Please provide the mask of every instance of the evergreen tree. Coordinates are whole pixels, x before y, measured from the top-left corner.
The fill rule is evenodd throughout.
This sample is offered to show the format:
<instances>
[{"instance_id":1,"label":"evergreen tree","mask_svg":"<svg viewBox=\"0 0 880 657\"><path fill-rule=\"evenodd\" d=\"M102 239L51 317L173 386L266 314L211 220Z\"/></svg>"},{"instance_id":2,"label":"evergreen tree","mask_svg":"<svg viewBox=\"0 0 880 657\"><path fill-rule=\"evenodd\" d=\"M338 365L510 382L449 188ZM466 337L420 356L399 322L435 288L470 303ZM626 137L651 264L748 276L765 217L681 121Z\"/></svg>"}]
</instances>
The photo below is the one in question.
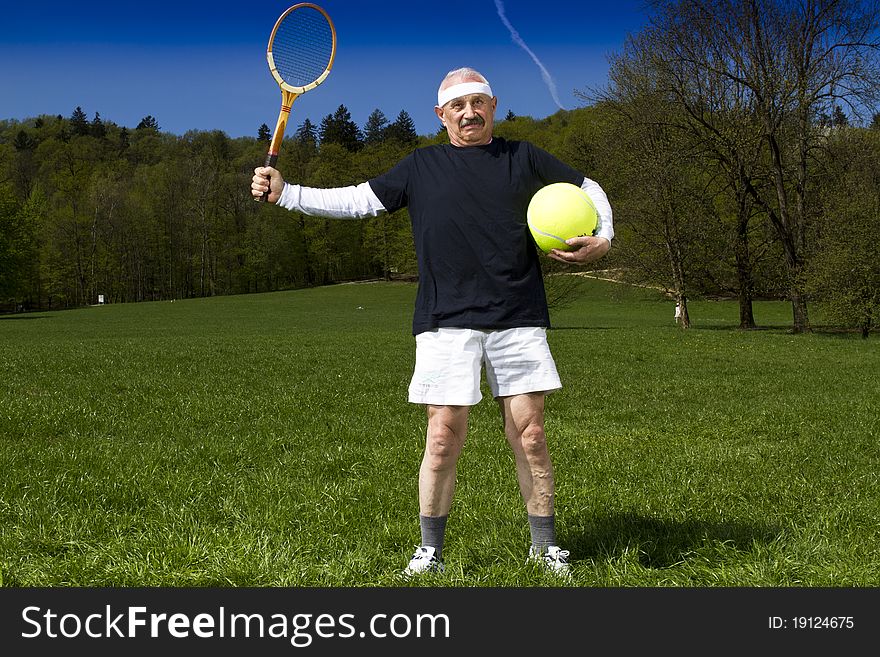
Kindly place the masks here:
<instances>
[{"instance_id":1,"label":"evergreen tree","mask_svg":"<svg viewBox=\"0 0 880 657\"><path fill-rule=\"evenodd\" d=\"M98 112L96 112L94 117L91 123L89 133L93 136L100 139L106 137L106 127L102 121Z\"/></svg>"},{"instance_id":2,"label":"evergreen tree","mask_svg":"<svg viewBox=\"0 0 880 657\"><path fill-rule=\"evenodd\" d=\"M389 122L387 118L381 110L375 109L369 116L364 127L364 140L365 144L375 144L384 141L385 137L385 132L388 128Z\"/></svg>"},{"instance_id":3,"label":"evergreen tree","mask_svg":"<svg viewBox=\"0 0 880 657\"><path fill-rule=\"evenodd\" d=\"M126 127L122 127L119 134L119 146L120 152L125 150L129 148L130 144L130 139L128 130Z\"/></svg>"},{"instance_id":4,"label":"evergreen tree","mask_svg":"<svg viewBox=\"0 0 880 657\"><path fill-rule=\"evenodd\" d=\"M33 150L36 146L36 140L32 137L24 130L20 130L13 141L13 146L16 151L28 151Z\"/></svg>"},{"instance_id":5,"label":"evergreen tree","mask_svg":"<svg viewBox=\"0 0 880 657\"><path fill-rule=\"evenodd\" d=\"M295 138L298 143L309 146L316 146L318 140L317 131L313 123L308 119L307 117L294 134Z\"/></svg>"},{"instance_id":6,"label":"evergreen tree","mask_svg":"<svg viewBox=\"0 0 880 657\"><path fill-rule=\"evenodd\" d=\"M263 142L271 142L271 132L269 126L264 123L259 126L257 137L257 140Z\"/></svg>"},{"instance_id":7,"label":"evergreen tree","mask_svg":"<svg viewBox=\"0 0 880 657\"><path fill-rule=\"evenodd\" d=\"M89 122L85 113L80 106L77 106L71 116L70 121L71 128L74 136L83 136L89 134L90 130Z\"/></svg>"},{"instance_id":8,"label":"evergreen tree","mask_svg":"<svg viewBox=\"0 0 880 657\"><path fill-rule=\"evenodd\" d=\"M418 137L413 120L405 110L401 110L396 119L386 130L386 139L396 141L405 144L416 142Z\"/></svg>"},{"instance_id":9,"label":"evergreen tree","mask_svg":"<svg viewBox=\"0 0 880 657\"><path fill-rule=\"evenodd\" d=\"M142 119L136 127L136 130L141 130L148 129L152 130L159 131L160 127L156 119L152 115L147 115Z\"/></svg>"},{"instance_id":10,"label":"evergreen tree","mask_svg":"<svg viewBox=\"0 0 880 657\"><path fill-rule=\"evenodd\" d=\"M322 144L331 143L337 143L336 128L334 123L333 114L329 114L322 118L321 122L318 128L318 138Z\"/></svg>"},{"instance_id":11,"label":"evergreen tree","mask_svg":"<svg viewBox=\"0 0 880 657\"><path fill-rule=\"evenodd\" d=\"M350 152L357 152L363 145L362 133L356 123L352 120L350 112L344 105L340 105L333 115L327 115L322 121L319 131L319 137L321 145L333 143L341 145Z\"/></svg>"},{"instance_id":12,"label":"evergreen tree","mask_svg":"<svg viewBox=\"0 0 880 657\"><path fill-rule=\"evenodd\" d=\"M508 110L504 120L507 121L513 121L516 117L512 110Z\"/></svg>"}]
</instances>

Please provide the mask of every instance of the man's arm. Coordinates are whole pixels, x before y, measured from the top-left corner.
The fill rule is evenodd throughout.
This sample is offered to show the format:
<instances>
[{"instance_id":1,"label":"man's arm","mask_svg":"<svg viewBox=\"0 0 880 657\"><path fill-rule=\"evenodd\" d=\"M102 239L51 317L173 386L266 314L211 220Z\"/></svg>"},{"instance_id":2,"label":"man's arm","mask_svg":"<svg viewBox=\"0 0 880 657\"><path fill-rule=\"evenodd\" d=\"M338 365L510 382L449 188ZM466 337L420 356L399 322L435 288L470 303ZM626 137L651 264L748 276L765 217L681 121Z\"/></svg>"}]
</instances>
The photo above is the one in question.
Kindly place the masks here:
<instances>
[{"instance_id":1,"label":"man's arm","mask_svg":"<svg viewBox=\"0 0 880 657\"><path fill-rule=\"evenodd\" d=\"M258 167L255 171L251 187L253 196L258 198L269 189L268 201L279 205L284 208L312 216L343 219L354 219L378 216L386 210L367 182L355 186L321 189L287 183L276 169L269 167Z\"/></svg>"}]
</instances>

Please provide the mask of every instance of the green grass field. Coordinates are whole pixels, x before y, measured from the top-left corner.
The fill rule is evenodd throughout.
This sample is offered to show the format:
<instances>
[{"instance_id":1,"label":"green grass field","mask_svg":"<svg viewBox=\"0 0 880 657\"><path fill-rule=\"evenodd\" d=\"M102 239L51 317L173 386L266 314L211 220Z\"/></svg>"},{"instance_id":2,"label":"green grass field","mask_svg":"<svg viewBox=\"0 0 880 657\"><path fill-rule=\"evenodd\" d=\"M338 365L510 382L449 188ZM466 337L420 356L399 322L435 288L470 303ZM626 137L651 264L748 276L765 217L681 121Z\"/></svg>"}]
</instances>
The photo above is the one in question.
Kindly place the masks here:
<instances>
[{"instance_id":1,"label":"green grass field","mask_svg":"<svg viewBox=\"0 0 880 657\"><path fill-rule=\"evenodd\" d=\"M414 285L375 283L259 295L124 305L0 317L0 575L4 586L552 586L557 584L524 564L529 535L510 451L503 438L495 404L488 398L474 408L444 550L447 573L408 583L398 577L419 538L416 477L424 440L424 411L405 400L415 352L410 324ZM585 587L876 586L880 581L880 480L879 343L845 334L790 335L790 308L784 303L756 303L757 331L738 331L737 306L730 302L692 302L693 329L681 332L672 322L673 306L649 293L586 280L575 303L554 311L550 340L565 388L549 398L547 427L557 476L557 526L560 543L572 551L573 585Z\"/></svg>"}]
</instances>

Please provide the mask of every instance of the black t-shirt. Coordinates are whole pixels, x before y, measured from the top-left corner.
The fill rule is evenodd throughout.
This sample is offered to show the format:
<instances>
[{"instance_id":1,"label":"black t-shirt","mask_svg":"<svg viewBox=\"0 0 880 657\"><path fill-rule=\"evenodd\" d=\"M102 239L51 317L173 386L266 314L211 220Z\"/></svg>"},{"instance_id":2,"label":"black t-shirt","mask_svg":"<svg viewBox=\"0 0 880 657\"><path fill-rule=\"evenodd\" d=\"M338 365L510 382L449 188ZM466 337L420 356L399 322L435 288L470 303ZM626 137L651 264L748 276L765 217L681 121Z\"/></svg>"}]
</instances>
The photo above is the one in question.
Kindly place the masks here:
<instances>
[{"instance_id":1,"label":"black t-shirt","mask_svg":"<svg viewBox=\"0 0 880 657\"><path fill-rule=\"evenodd\" d=\"M527 206L534 193L546 184L564 181L580 186L584 176L547 152L527 142L505 140L496 136L489 145L466 147L438 145L416 150L387 172L369 181L370 187L389 212L407 206L411 219L419 271L419 282L413 322L413 335L439 327L502 329L527 326L550 326L538 252L526 225Z\"/></svg>"}]
</instances>

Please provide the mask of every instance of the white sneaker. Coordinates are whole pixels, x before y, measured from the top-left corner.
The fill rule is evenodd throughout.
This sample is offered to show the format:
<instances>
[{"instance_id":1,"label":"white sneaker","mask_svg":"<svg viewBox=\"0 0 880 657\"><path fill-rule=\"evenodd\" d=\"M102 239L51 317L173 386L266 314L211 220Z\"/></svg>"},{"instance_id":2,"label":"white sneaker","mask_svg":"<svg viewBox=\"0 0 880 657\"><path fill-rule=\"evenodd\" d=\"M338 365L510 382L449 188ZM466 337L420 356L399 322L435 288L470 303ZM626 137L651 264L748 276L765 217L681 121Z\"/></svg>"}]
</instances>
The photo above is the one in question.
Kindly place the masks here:
<instances>
[{"instance_id":1,"label":"white sneaker","mask_svg":"<svg viewBox=\"0 0 880 657\"><path fill-rule=\"evenodd\" d=\"M444 570L444 565L435 555L436 549L431 546L418 546L406 569L402 572L406 576L410 576L429 572L442 573Z\"/></svg>"},{"instance_id":2,"label":"white sneaker","mask_svg":"<svg viewBox=\"0 0 880 657\"><path fill-rule=\"evenodd\" d=\"M570 552L562 549L554 545L550 545L542 552L533 546L530 547L528 560L531 562L537 562L541 564L548 573L567 577L570 576L570 566L568 559Z\"/></svg>"}]
</instances>

